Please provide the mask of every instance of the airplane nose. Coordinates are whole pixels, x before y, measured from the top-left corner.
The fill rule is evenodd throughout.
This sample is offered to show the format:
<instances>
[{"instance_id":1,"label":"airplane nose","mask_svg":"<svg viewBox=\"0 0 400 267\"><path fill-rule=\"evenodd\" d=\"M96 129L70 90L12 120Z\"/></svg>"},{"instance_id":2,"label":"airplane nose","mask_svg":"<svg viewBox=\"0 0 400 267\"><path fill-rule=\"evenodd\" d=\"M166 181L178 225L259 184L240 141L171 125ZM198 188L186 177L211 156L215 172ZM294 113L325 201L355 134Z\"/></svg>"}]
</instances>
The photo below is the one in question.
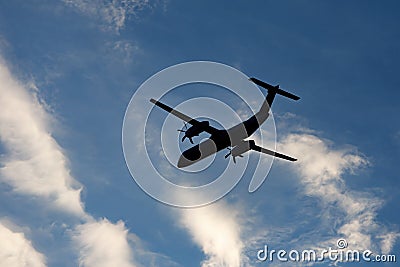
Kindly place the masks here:
<instances>
[{"instance_id":1,"label":"airplane nose","mask_svg":"<svg viewBox=\"0 0 400 267\"><path fill-rule=\"evenodd\" d=\"M193 162L187 159L182 155L181 155L178 161L177 166L179 168L187 167L188 166L192 164Z\"/></svg>"}]
</instances>

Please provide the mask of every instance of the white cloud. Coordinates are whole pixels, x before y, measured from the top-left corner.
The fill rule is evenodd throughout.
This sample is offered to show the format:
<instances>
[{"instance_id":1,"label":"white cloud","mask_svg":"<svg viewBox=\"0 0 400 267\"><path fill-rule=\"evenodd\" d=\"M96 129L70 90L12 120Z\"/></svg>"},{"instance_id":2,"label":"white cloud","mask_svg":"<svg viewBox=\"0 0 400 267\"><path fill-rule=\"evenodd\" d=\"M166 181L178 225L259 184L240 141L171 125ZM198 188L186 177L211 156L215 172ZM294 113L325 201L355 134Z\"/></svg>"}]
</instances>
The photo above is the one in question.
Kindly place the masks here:
<instances>
[{"instance_id":1,"label":"white cloud","mask_svg":"<svg viewBox=\"0 0 400 267\"><path fill-rule=\"evenodd\" d=\"M382 241L381 242L381 247L382 253L387 254L389 254L392 250L394 243L395 245L396 239L400 237L400 235L399 233L389 232L391 233L386 233L383 235L379 237Z\"/></svg>"},{"instance_id":2,"label":"white cloud","mask_svg":"<svg viewBox=\"0 0 400 267\"><path fill-rule=\"evenodd\" d=\"M81 266L90 267L106 267L111 266L130 267L137 266L133 262L133 255L128 240L128 231L122 221L118 221L115 225L106 219L103 219L98 221L90 221L82 225L78 225L72 235L74 240L78 246L77 248L80 253L80 257L79 262Z\"/></svg>"},{"instance_id":3,"label":"white cloud","mask_svg":"<svg viewBox=\"0 0 400 267\"><path fill-rule=\"evenodd\" d=\"M290 134L283 139L279 144L280 150L299 159L299 161L294 165L296 171L299 175L299 181L302 185L303 191L306 195L317 198L322 206L318 207L326 214L320 219L329 221L323 224L333 227L336 235L326 240L320 240L320 245L333 245L339 237L345 237L349 245L352 249L372 249L376 251L387 252L394 244L397 234L389 231L377 221L377 210L382 206L383 201L369 193L365 192L357 191L348 188L343 177L344 173L352 173L359 168L368 165L368 160L354 149L349 148L343 149L334 149L330 146L330 142L308 133L303 134ZM321 237L328 238L322 234Z\"/></svg>"},{"instance_id":4,"label":"white cloud","mask_svg":"<svg viewBox=\"0 0 400 267\"><path fill-rule=\"evenodd\" d=\"M38 96L38 90L33 84L29 86L21 83L12 76L4 62L0 58L0 139L7 153L1 158L0 181L8 184L14 192L23 195L37 197L37 207L41 208L49 206L74 219L80 219L83 224L77 225L66 225L67 229L75 228L73 234L74 240L79 247L80 259L83 266L135 266L132 260L133 253L128 241L128 232L121 221L115 224L110 223L107 219L96 221L84 209L80 196L81 188L78 182L71 176L66 155L51 133L51 125L54 120L48 111L45 104ZM22 233L13 233L2 227L0 231L0 260L6 260L11 263L15 261L23 265L14 265L17 266L44 266L44 257L39 253L34 253L30 243L26 241ZM141 254L151 255L142 249ZM14 266L10 264L0 264L2 266ZM3 245L8 249L2 249Z\"/></svg>"},{"instance_id":5,"label":"white cloud","mask_svg":"<svg viewBox=\"0 0 400 267\"><path fill-rule=\"evenodd\" d=\"M361 154L353 147L348 146L342 149L334 148L332 142L319 138L314 131L301 127L303 134L288 134L278 145L278 150L299 159L297 163L293 165L296 175L296 180L300 185L303 194L315 200L320 206L310 211L308 205L299 212L310 214L316 218L316 222L309 231L304 232L299 236L293 236L299 225L286 225L280 228L270 227L265 222L260 228L259 216L250 215L246 210L234 206L222 201L203 207L195 209L184 209L179 211L180 219L180 226L187 230L196 244L200 247L207 257L202 266L243 266L255 260L251 250L268 241L276 245L285 240L285 245L289 248L303 249L335 247L338 238L345 237L351 249L369 249L383 253L388 253L399 235L390 231L377 220L377 210L384 204L381 199L368 192L352 190L346 185L344 175L353 174L359 169L369 165L367 158ZM323 213L320 217L317 209Z\"/></svg>"},{"instance_id":6,"label":"white cloud","mask_svg":"<svg viewBox=\"0 0 400 267\"><path fill-rule=\"evenodd\" d=\"M110 1L102 0L64 0L65 3L77 9L85 15L99 19L104 23L106 29L112 29L118 32L122 28L124 27L126 19L130 16L134 14L139 10L148 5L148 0L114 0Z\"/></svg>"},{"instance_id":7,"label":"white cloud","mask_svg":"<svg viewBox=\"0 0 400 267\"><path fill-rule=\"evenodd\" d=\"M179 209L180 219L180 225L188 230L194 242L201 247L202 251L206 254L207 259L202 262L202 267L222 266L237 267L242 266L246 259L242 251L244 245L241 238L242 222L242 214L239 208L228 204L221 200L220 201L203 207L191 209Z\"/></svg>"},{"instance_id":8,"label":"white cloud","mask_svg":"<svg viewBox=\"0 0 400 267\"><path fill-rule=\"evenodd\" d=\"M83 206L80 197L80 187L76 180L71 177L66 156L51 134L50 123L52 119L47 112L44 105L34 91L30 93L26 85L21 84L13 77L4 63L0 60L0 139L7 151L7 155L2 161L2 166L0 170L0 180L12 186L14 192L47 198L49 203L68 212L78 216L84 216Z\"/></svg>"},{"instance_id":9,"label":"white cloud","mask_svg":"<svg viewBox=\"0 0 400 267\"><path fill-rule=\"evenodd\" d=\"M0 266L25 267L42 267L46 266L46 260L43 254L35 250L30 240L26 239L24 233L20 232L15 232L10 229L4 225L0 222Z\"/></svg>"}]
</instances>

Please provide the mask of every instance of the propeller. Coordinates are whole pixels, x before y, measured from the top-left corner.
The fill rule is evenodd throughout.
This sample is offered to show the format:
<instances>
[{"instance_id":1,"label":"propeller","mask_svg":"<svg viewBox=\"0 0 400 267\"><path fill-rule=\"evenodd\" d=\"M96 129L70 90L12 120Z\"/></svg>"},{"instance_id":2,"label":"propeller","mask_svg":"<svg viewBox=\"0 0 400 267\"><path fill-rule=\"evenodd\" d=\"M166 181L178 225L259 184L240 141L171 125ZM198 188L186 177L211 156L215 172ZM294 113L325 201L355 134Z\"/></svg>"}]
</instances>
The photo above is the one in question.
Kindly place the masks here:
<instances>
[{"instance_id":1,"label":"propeller","mask_svg":"<svg viewBox=\"0 0 400 267\"><path fill-rule=\"evenodd\" d=\"M184 123L183 129L184 127L185 130L179 129L176 131L181 132L186 132L187 130L187 123Z\"/></svg>"},{"instance_id":2,"label":"propeller","mask_svg":"<svg viewBox=\"0 0 400 267\"><path fill-rule=\"evenodd\" d=\"M188 131L187 124L188 123L184 123L184 127L182 129L179 129L176 131L181 132L185 133L185 134L181 140L183 142L187 137L191 143L194 144L193 139L192 141L192 137L188 137L186 134L187 129ZM184 129L186 130L181 130Z\"/></svg>"}]
</instances>

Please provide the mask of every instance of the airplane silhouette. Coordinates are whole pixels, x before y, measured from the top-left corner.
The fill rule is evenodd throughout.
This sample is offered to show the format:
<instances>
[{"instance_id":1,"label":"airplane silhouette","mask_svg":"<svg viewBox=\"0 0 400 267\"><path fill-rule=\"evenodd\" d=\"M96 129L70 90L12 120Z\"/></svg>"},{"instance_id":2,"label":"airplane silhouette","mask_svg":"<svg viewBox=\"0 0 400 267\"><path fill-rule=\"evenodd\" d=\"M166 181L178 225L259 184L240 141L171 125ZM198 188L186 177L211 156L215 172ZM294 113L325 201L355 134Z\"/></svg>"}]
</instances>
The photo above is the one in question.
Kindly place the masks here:
<instances>
[{"instance_id":1,"label":"airplane silhouette","mask_svg":"<svg viewBox=\"0 0 400 267\"><path fill-rule=\"evenodd\" d=\"M242 154L248 151L252 150L270 155L279 158L290 161L296 161L297 159L256 145L254 140L244 140L251 136L269 116L270 108L277 93L278 94L297 101L301 98L279 88L279 85L274 86L254 78L250 78L249 80L262 87L268 90L266 98L258 112L248 119L228 129L217 129L211 126L208 121L199 121L188 116L158 101L151 99L150 102L179 118L185 122L185 129L187 124L193 125L188 129L179 131L184 132L182 143L187 137L193 145L193 137L198 135L203 132L207 132L211 135L208 139L184 151L178 160L177 167L181 168L189 166L215 153L224 149L228 149L229 151L225 158L232 156L234 163L236 163L236 157L243 157Z\"/></svg>"}]
</instances>

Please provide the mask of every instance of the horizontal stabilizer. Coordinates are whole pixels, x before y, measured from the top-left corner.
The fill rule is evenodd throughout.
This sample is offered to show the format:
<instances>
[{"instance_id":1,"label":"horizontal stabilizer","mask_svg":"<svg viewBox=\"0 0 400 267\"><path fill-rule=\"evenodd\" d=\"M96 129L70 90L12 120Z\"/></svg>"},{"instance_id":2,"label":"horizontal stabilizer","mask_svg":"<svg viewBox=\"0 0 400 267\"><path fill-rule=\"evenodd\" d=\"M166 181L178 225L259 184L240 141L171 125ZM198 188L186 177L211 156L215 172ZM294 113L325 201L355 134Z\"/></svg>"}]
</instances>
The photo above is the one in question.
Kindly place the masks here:
<instances>
[{"instance_id":1,"label":"horizontal stabilizer","mask_svg":"<svg viewBox=\"0 0 400 267\"><path fill-rule=\"evenodd\" d=\"M250 149L256 151L263 153L279 158L290 161L296 161L298 160L294 158L277 152L271 150L255 145L254 141L250 143Z\"/></svg>"},{"instance_id":2,"label":"horizontal stabilizer","mask_svg":"<svg viewBox=\"0 0 400 267\"><path fill-rule=\"evenodd\" d=\"M296 100L296 101L300 99L300 97L288 92L283 90L279 88L279 85L275 86L271 85L256 78L250 78L249 80L262 87L268 90L271 90L276 92L276 93L291 99Z\"/></svg>"}]
</instances>

